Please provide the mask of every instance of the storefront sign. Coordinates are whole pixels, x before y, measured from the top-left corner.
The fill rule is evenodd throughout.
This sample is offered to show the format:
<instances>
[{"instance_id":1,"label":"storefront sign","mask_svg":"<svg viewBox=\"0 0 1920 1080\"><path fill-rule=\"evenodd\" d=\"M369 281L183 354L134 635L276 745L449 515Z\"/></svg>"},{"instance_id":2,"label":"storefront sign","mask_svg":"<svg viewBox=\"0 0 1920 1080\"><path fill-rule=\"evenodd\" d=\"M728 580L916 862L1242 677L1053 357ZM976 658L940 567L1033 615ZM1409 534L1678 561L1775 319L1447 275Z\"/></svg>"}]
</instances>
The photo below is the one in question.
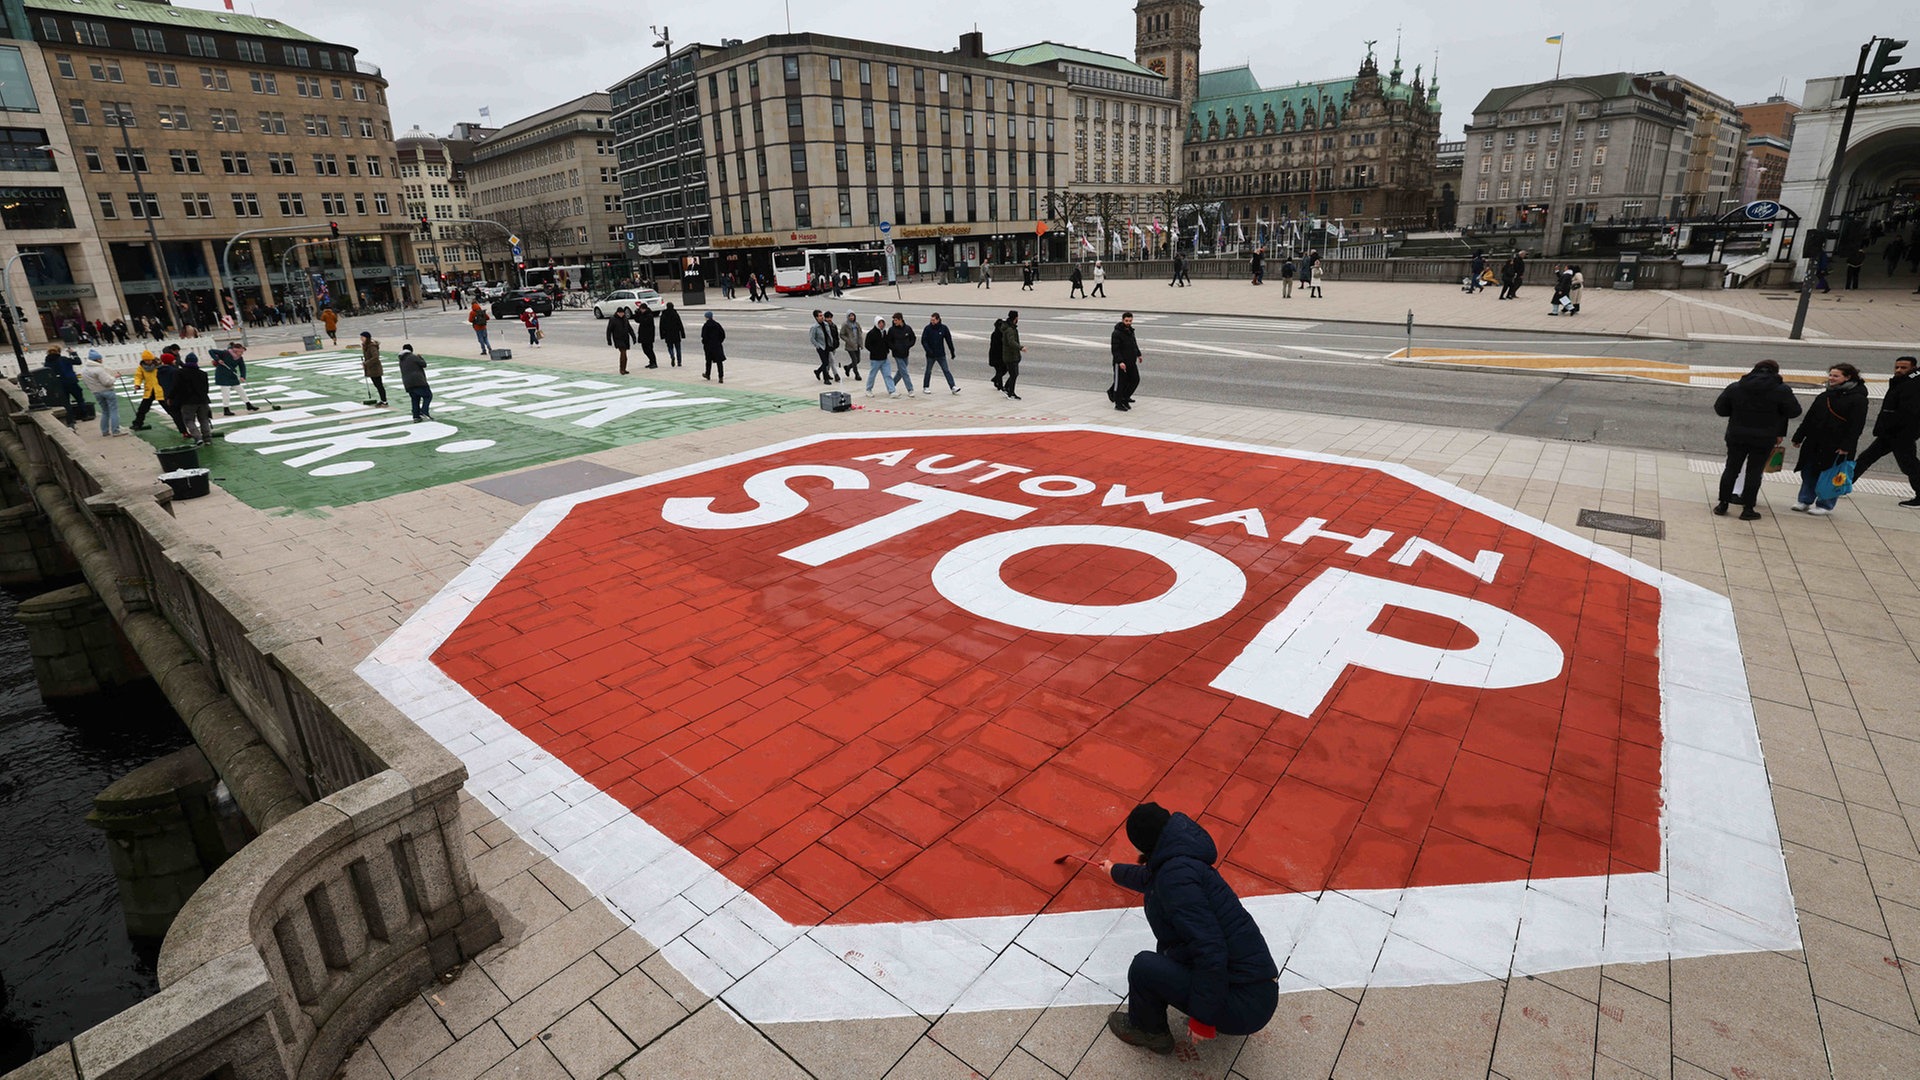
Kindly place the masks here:
<instances>
[{"instance_id":1,"label":"storefront sign","mask_svg":"<svg viewBox=\"0 0 1920 1080\"><path fill-rule=\"evenodd\" d=\"M33 285L32 296L37 300L54 300L92 297L97 294L93 284L79 283L77 284L63 284Z\"/></svg>"},{"instance_id":2,"label":"storefront sign","mask_svg":"<svg viewBox=\"0 0 1920 1080\"><path fill-rule=\"evenodd\" d=\"M949 237L972 235L973 229L968 225L941 225L905 228L900 229L900 237L909 239L918 238Z\"/></svg>"},{"instance_id":3,"label":"storefront sign","mask_svg":"<svg viewBox=\"0 0 1920 1080\"><path fill-rule=\"evenodd\" d=\"M717 249L768 247L774 246L775 241L772 235L744 235L736 237L716 237L711 242L711 246ZM643 246L640 253L646 254Z\"/></svg>"}]
</instances>

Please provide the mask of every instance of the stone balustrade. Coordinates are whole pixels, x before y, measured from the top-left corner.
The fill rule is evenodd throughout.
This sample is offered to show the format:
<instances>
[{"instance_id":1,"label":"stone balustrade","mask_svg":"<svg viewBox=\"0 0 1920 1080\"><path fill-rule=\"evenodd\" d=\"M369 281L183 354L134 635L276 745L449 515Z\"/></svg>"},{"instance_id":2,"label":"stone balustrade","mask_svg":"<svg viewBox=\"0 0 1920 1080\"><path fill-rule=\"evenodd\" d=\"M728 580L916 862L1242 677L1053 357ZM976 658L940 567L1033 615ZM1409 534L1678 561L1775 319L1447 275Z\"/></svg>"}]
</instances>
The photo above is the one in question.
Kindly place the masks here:
<instances>
[{"instance_id":1,"label":"stone balustrade","mask_svg":"<svg viewBox=\"0 0 1920 1080\"><path fill-rule=\"evenodd\" d=\"M6 1080L192 1080L214 1075L240 1080L326 1080L354 1044L402 1001L499 938L499 931L471 873L458 816L465 767L312 641L281 630L259 604L224 584L216 555L175 523L163 489L116 478L47 412L30 413L16 387L0 386L0 451L116 619L260 834L211 876L176 918L159 955L160 992L9 1075Z\"/></svg>"}]
</instances>

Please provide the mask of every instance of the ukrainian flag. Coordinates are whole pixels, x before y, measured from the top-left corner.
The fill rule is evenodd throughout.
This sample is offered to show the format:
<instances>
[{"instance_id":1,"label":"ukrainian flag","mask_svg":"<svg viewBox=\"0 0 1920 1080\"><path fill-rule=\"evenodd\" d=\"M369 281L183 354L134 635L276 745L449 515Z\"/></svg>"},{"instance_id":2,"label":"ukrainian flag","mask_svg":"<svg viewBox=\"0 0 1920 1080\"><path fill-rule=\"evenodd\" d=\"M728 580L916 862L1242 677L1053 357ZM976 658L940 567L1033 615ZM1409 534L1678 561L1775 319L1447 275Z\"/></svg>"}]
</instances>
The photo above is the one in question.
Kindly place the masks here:
<instances>
[{"instance_id":1,"label":"ukrainian flag","mask_svg":"<svg viewBox=\"0 0 1920 1080\"><path fill-rule=\"evenodd\" d=\"M1545 38L1546 43L1558 45L1563 44L1563 35L1559 34L1558 34Z\"/></svg>"}]
</instances>

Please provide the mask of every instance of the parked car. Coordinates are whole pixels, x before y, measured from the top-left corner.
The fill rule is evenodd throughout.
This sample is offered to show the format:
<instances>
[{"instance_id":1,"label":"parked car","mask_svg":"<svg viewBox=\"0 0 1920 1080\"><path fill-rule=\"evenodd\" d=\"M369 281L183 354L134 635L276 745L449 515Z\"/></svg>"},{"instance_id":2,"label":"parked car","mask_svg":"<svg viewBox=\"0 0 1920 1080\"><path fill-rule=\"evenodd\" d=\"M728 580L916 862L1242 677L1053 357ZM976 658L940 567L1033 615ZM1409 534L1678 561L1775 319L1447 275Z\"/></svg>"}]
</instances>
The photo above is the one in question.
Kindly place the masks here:
<instances>
[{"instance_id":1,"label":"parked car","mask_svg":"<svg viewBox=\"0 0 1920 1080\"><path fill-rule=\"evenodd\" d=\"M591 308L596 319L604 319L621 309L636 310L641 304L656 313L664 310L666 302L654 289L621 289L613 292L595 301Z\"/></svg>"},{"instance_id":2,"label":"parked car","mask_svg":"<svg viewBox=\"0 0 1920 1080\"><path fill-rule=\"evenodd\" d=\"M554 312L553 300L543 291L538 289L519 289L493 300L491 308L493 318L517 318L529 304L539 316L549 316Z\"/></svg>"}]
</instances>

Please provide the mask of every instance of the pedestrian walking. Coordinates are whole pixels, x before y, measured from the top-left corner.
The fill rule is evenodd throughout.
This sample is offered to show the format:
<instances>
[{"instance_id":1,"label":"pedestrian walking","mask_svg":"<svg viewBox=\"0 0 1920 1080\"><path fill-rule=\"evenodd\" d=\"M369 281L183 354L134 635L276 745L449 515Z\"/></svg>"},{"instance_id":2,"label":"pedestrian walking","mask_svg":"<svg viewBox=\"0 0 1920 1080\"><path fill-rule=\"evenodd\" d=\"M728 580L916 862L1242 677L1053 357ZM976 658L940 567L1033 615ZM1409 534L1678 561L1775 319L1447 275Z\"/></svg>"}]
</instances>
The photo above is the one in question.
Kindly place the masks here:
<instances>
[{"instance_id":1,"label":"pedestrian walking","mask_svg":"<svg viewBox=\"0 0 1920 1080\"><path fill-rule=\"evenodd\" d=\"M1890 453L1914 492L1914 498L1898 503L1904 507L1920 507L1920 456L1916 456L1916 441L1920 441L1920 376L1914 356L1901 356L1894 362L1894 372L1872 429L1873 440L1856 461L1855 482L1877 461Z\"/></svg>"},{"instance_id":2,"label":"pedestrian walking","mask_svg":"<svg viewBox=\"0 0 1920 1080\"><path fill-rule=\"evenodd\" d=\"M859 368L863 343L863 333L857 316L850 311L841 332L841 341L849 359L843 367L843 372L856 382L860 382L861 376Z\"/></svg>"},{"instance_id":3,"label":"pedestrian walking","mask_svg":"<svg viewBox=\"0 0 1920 1080\"><path fill-rule=\"evenodd\" d=\"M703 379L708 379L717 372L719 383L724 384L724 364L726 359L723 345L726 335L724 328L715 318L711 311L706 311L701 331L701 339L705 364L703 371Z\"/></svg>"},{"instance_id":4,"label":"pedestrian walking","mask_svg":"<svg viewBox=\"0 0 1920 1080\"><path fill-rule=\"evenodd\" d=\"M1830 293L1829 273L1831 262L1831 255L1825 251L1821 251L1816 254L1814 267L1815 279L1815 286L1823 293Z\"/></svg>"},{"instance_id":5,"label":"pedestrian walking","mask_svg":"<svg viewBox=\"0 0 1920 1080\"><path fill-rule=\"evenodd\" d=\"M1289 255L1284 258L1281 268L1282 298L1290 298L1293 294L1293 288L1298 269L1296 264L1292 257Z\"/></svg>"},{"instance_id":6,"label":"pedestrian walking","mask_svg":"<svg viewBox=\"0 0 1920 1080\"><path fill-rule=\"evenodd\" d=\"M1300 284L1307 290L1308 298L1323 298L1322 275L1320 269L1321 258L1317 250L1309 250L1303 258L1300 267Z\"/></svg>"},{"instance_id":7,"label":"pedestrian walking","mask_svg":"<svg viewBox=\"0 0 1920 1080\"><path fill-rule=\"evenodd\" d=\"M179 347L177 343L170 343L161 351L157 376L162 392L162 407L182 438L190 438L173 391L179 375L184 368L179 357Z\"/></svg>"},{"instance_id":8,"label":"pedestrian walking","mask_svg":"<svg viewBox=\"0 0 1920 1080\"><path fill-rule=\"evenodd\" d=\"M988 363L993 372L992 385L996 391L1004 391L1005 366L1003 355L1002 331L1005 320L996 318L990 336L987 354Z\"/></svg>"},{"instance_id":9,"label":"pedestrian walking","mask_svg":"<svg viewBox=\"0 0 1920 1080\"><path fill-rule=\"evenodd\" d=\"M100 352L96 349L89 351L80 369L80 377L84 386L93 392L100 432L103 437L126 435L121 426L119 408L118 374L107 367Z\"/></svg>"},{"instance_id":10,"label":"pedestrian walking","mask_svg":"<svg viewBox=\"0 0 1920 1080\"><path fill-rule=\"evenodd\" d=\"M257 406L251 404L247 388L247 374L245 360L245 345L237 341L230 341L225 349L212 349L208 354L213 366L213 382L220 388L223 416L230 417L235 415L231 407L236 393L246 412L259 411ZM370 335L363 333L363 343Z\"/></svg>"},{"instance_id":11,"label":"pedestrian walking","mask_svg":"<svg viewBox=\"0 0 1920 1080\"><path fill-rule=\"evenodd\" d=\"M895 312L887 332L887 345L895 372L895 381L904 385L909 397L914 396L911 380L909 359L911 351L917 340L915 333L906 323L903 313Z\"/></svg>"},{"instance_id":12,"label":"pedestrian walking","mask_svg":"<svg viewBox=\"0 0 1920 1080\"><path fill-rule=\"evenodd\" d=\"M432 393L426 372L426 363L409 343L403 345L397 359L403 389L409 394L412 418L415 423L431 419L430 408Z\"/></svg>"},{"instance_id":13,"label":"pedestrian walking","mask_svg":"<svg viewBox=\"0 0 1920 1080\"><path fill-rule=\"evenodd\" d=\"M957 395L960 391L948 363L948 356L958 359L950 330L942 323L939 313L933 312L926 326L921 333L920 340L926 360L925 371L923 375L923 390L930 391L932 374L935 364L939 366L953 394Z\"/></svg>"},{"instance_id":14,"label":"pedestrian walking","mask_svg":"<svg viewBox=\"0 0 1920 1080\"><path fill-rule=\"evenodd\" d=\"M329 305L321 313L321 321L325 330L329 337L331 344L338 346L337 331L339 320L339 314ZM188 334L189 338L194 335Z\"/></svg>"},{"instance_id":15,"label":"pedestrian walking","mask_svg":"<svg viewBox=\"0 0 1920 1080\"><path fill-rule=\"evenodd\" d=\"M1025 349L1020 341L1018 325L1018 310L1010 310L998 331L1001 341L1001 356L1004 372L1001 389L1010 399L1021 400L1016 390L1021 359Z\"/></svg>"},{"instance_id":16,"label":"pedestrian walking","mask_svg":"<svg viewBox=\"0 0 1920 1080\"><path fill-rule=\"evenodd\" d=\"M1783 442L1789 420L1801 414L1801 405L1781 378L1777 362L1767 359L1757 362L1746 376L1724 388L1714 403L1715 414L1728 419L1724 439L1728 452L1713 513L1725 516L1731 503L1738 502L1742 507L1741 520L1758 520L1761 516L1755 508L1763 471L1772 452Z\"/></svg>"},{"instance_id":17,"label":"pedestrian walking","mask_svg":"<svg viewBox=\"0 0 1920 1080\"><path fill-rule=\"evenodd\" d=\"M1070 289L1068 298L1072 298L1077 294L1082 298L1086 297L1083 278L1080 268L1076 265L1071 271L1069 277Z\"/></svg>"},{"instance_id":18,"label":"pedestrian walking","mask_svg":"<svg viewBox=\"0 0 1920 1080\"><path fill-rule=\"evenodd\" d=\"M1867 258L1864 246L1856 246L1846 259L1845 289L1854 290L1860 287L1861 272Z\"/></svg>"},{"instance_id":19,"label":"pedestrian walking","mask_svg":"<svg viewBox=\"0 0 1920 1080\"><path fill-rule=\"evenodd\" d=\"M1107 294L1104 290L1105 272L1102 262L1096 261L1093 268L1094 287L1090 295L1105 298Z\"/></svg>"},{"instance_id":20,"label":"pedestrian walking","mask_svg":"<svg viewBox=\"0 0 1920 1080\"><path fill-rule=\"evenodd\" d=\"M1130 411L1140 380L1140 363L1142 359L1133 327L1133 314L1125 311L1112 331L1110 342L1113 371L1113 379L1107 395L1118 411Z\"/></svg>"},{"instance_id":21,"label":"pedestrian walking","mask_svg":"<svg viewBox=\"0 0 1920 1080\"><path fill-rule=\"evenodd\" d=\"M1857 454L1859 438L1865 429L1868 407L1868 394L1856 366L1842 362L1829 367L1826 389L1809 404L1791 439L1792 444L1801 451L1795 467L1802 481L1794 511L1820 515L1830 514L1838 498L1817 496L1818 479L1822 473Z\"/></svg>"},{"instance_id":22,"label":"pedestrian walking","mask_svg":"<svg viewBox=\"0 0 1920 1080\"><path fill-rule=\"evenodd\" d=\"M635 340L647 361L645 366L649 369L657 369L658 365L653 346L656 338L656 317L653 311L642 301L635 308L632 318L632 327Z\"/></svg>"},{"instance_id":23,"label":"pedestrian walking","mask_svg":"<svg viewBox=\"0 0 1920 1080\"><path fill-rule=\"evenodd\" d=\"M1169 282L1170 286L1177 286L1184 287L1190 283L1188 277L1186 260L1183 255L1176 253L1173 262L1172 278Z\"/></svg>"},{"instance_id":24,"label":"pedestrian walking","mask_svg":"<svg viewBox=\"0 0 1920 1080\"><path fill-rule=\"evenodd\" d=\"M667 302L664 310L660 313L659 324L660 337L667 351L671 367L681 367L683 362L682 347L686 334L680 315L672 302ZM653 354L646 344L647 338L643 335L643 349L649 357L649 367L654 367Z\"/></svg>"},{"instance_id":25,"label":"pedestrian walking","mask_svg":"<svg viewBox=\"0 0 1920 1080\"><path fill-rule=\"evenodd\" d=\"M519 319L527 333L530 347L537 347L541 345L542 332L538 313L530 302L520 312Z\"/></svg>"},{"instance_id":26,"label":"pedestrian walking","mask_svg":"<svg viewBox=\"0 0 1920 1080\"><path fill-rule=\"evenodd\" d=\"M628 309L623 307L617 310L607 321L605 336L607 344L617 350L618 373L624 375L628 374L628 352L632 345L634 336L633 327L628 318Z\"/></svg>"},{"instance_id":27,"label":"pedestrian walking","mask_svg":"<svg viewBox=\"0 0 1920 1080\"><path fill-rule=\"evenodd\" d=\"M478 299L472 303L467 320L475 333L482 358L491 357L491 351L488 333L489 316Z\"/></svg>"},{"instance_id":28,"label":"pedestrian walking","mask_svg":"<svg viewBox=\"0 0 1920 1080\"><path fill-rule=\"evenodd\" d=\"M1030 264L1024 264L1022 268L1022 291L1033 291L1037 274L1036 269Z\"/></svg>"},{"instance_id":29,"label":"pedestrian walking","mask_svg":"<svg viewBox=\"0 0 1920 1080\"><path fill-rule=\"evenodd\" d=\"M992 265L990 260L983 260L980 266L980 274L976 284L976 289L985 288L990 290L992 281Z\"/></svg>"},{"instance_id":30,"label":"pedestrian walking","mask_svg":"<svg viewBox=\"0 0 1920 1080\"><path fill-rule=\"evenodd\" d=\"M208 445L212 438L209 384L206 372L202 370L196 353L188 352L175 378L169 398L175 402L176 413L187 437L199 445Z\"/></svg>"},{"instance_id":31,"label":"pedestrian walking","mask_svg":"<svg viewBox=\"0 0 1920 1080\"><path fill-rule=\"evenodd\" d=\"M1470 293L1476 293L1484 288L1482 277L1488 268L1484 250L1475 250L1470 261L1470 272L1466 291Z\"/></svg>"},{"instance_id":32,"label":"pedestrian walking","mask_svg":"<svg viewBox=\"0 0 1920 1080\"><path fill-rule=\"evenodd\" d=\"M1572 281L1572 271L1565 264L1555 266L1553 291L1549 303L1549 316L1556 316L1571 308L1572 302L1570 296Z\"/></svg>"},{"instance_id":33,"label":"pedestrian walking","mask_svg":"<svg viewBox=\"0 0 1920 1080\"><path fill-rule=\"evenodd\" d=\"M1137 953L1129 966L1127 1006L1109 1015L1108 1029L1125 1043L1168 1055L1175 1048L1166 1010L1171 1006L1186 1015L1192 1039L1252 1035L1267 1026L1277 1008L1279 971L1259 927L1215 866L1219 851L1206 829L1183 813L1172 813L1152 801L1137 806L1127 816L1125 834L1140 854L1136 865L1103 861L1099 866L1116 885L1144 894L1144 911L1156 948Z\"/></svg>"},{"instance_id":34,"label":"pedestrian walking","mask_svg":"<svg viewBox=\"0 0 1920 1080\"><path fill-rule=\"evenodd\" d=\"M1256 286L1262 285L1264 281L1265 255L1263 249L1256 248L1250 259L1249 264L1251 283Z\"/></svg>"},{"instance_id":35,"label":"pedestrian walking","mask_svg":"<svg viewBox=\"0 0 1920 1080\"><path fill-rule=\"evenodd\" d=\"M384 386L384 367L380 351L380 344L369 332L363 331L360 336L361 342L363 377L369 381L377 401L369 403L382 407L389 407L388 396Z\"/></svg>"},{"instance_id":36,"label":"pedestrian walking","mask_svg":"<svg viewBox=\"0 0 1920 1080\"><path fill-rule=\"evenodd\" d=\"M865 393L871 396L876 377L882 379L890 397L895 394L896 381L889 355L887 321L883 318L877 318L875 323L865 336L865 344L869 359L869 371L866 381Z\"/></svg>"},{"instance_id":37,"label":"pedestrian walking","mask_svg":"<svg viewBox=\"0 0 1920 1080\"><path fill-rule=\"evenodd\" d=\"M1581 310L1581 300L1584 287L1584 277L1580 268L1577 264L1570 267L1571 274L1568 295L1570 299L1570 309L1566 314L1577 315Z\"/></svg>"},{"instance_id":38,"label":"pedestrian walking","mask_svg":"<svg viewBox=\"0 0 1920 1080\"><path fill-rule=\"evenodd\" d=\"M822 384L833 382L832 369L833 360L832 337L824 312L818 309L812 311L813 321L809 329L809 340L817 355L819 363L812 373Z\"/></svg>"}]
</instances>

